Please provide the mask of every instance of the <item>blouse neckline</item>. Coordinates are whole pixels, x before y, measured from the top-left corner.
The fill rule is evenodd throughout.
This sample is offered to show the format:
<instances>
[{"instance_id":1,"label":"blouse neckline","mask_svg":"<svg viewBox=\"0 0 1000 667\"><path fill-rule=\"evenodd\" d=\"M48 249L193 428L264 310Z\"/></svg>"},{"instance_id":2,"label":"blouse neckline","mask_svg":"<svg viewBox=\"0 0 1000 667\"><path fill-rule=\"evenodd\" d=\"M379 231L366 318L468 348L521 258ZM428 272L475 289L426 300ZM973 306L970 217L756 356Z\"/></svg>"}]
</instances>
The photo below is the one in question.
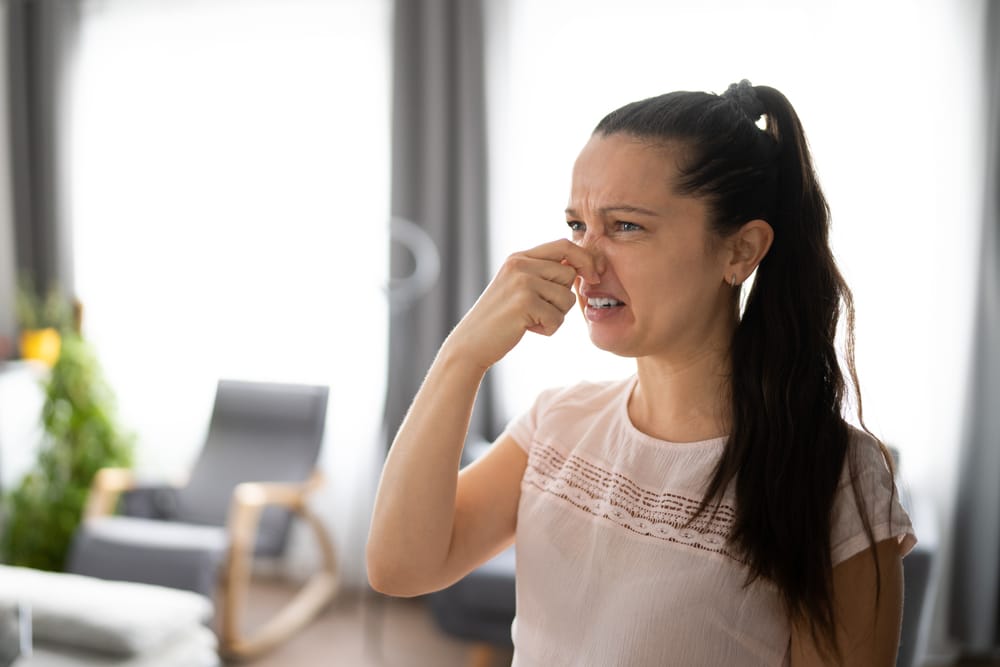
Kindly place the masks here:
<instances>
[{"instance_id":1,"label":"blouse neckline","mask_svg":"<svg viewBox=\"0 0 1000 667\"><path fill-rule=\"evenodd\" d=\"M651 446L663 448L671 448L701 450L724 447L729 435L720 436L699 441L683 442L670 441L657 438L645 433L636 427L628 413L628 405L638 381L638 375L634 374L626 380L626 390L619 395L619 403L617 410L620 420L628 434L635 440Z\"/></svg>"}]
</instances>

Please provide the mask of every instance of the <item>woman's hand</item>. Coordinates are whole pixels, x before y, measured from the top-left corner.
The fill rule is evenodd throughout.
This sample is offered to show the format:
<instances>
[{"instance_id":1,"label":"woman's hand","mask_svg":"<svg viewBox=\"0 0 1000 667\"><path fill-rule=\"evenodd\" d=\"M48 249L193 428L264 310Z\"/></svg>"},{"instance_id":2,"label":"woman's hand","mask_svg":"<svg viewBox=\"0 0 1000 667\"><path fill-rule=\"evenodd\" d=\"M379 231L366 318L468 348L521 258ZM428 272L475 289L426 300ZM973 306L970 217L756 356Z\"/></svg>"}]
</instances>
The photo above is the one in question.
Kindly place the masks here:
<instances>
[{"instance_id":1,"label":"woman's hand","mask_svg":"<svg viewBox=\"0 0 1000 667\"><path fill-rule=\"evenodd\" d=\"M446 346L458 351L461 357L485 370L505 356L521 339L526 331L550 336L560 327L566 314L577 301L572 288L577 275L588 283L597 284L599 280L593 256L585 249L563 238L531 249L510 255L475 304L459 323L445 342Z\"/></svg>"}]
</instances>

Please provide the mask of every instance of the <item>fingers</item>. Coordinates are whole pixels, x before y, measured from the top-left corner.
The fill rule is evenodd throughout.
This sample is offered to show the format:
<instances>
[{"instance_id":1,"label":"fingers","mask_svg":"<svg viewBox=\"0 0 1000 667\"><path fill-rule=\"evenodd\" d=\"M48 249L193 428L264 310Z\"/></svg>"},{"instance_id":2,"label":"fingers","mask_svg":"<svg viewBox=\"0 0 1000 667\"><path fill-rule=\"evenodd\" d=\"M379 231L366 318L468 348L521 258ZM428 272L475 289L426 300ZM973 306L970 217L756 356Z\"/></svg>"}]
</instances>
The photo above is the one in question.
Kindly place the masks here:
<instances>
[{"instance_id":1,"label":"fingers","mask_svg":"<svg viewBox=\"0 0 1000 667\"><path fill-rule=\"evenodd\" d=\"M578 275L576 269L569 265L553 261L534 258L523 253L519 253L509 256L502 269L511 274L532 277L537 277L565 287L570 287Z\"/></svg>"},{"instance_id":2,"label":"fingers","mask_svg":"<svg viewBox=\"0 0 1000 667\"><path fill-rule=\"evenodd\" d=\"M599 283L600 279L596 264L596 259L591 252L567 239L559 239L559 240L544 244L522 253L529 257L563 264L569 266L588 283L593 284Z\"/></svg>"},{"instance_id":3,"label":"fingers","mask_svg":"<svg viewBox=\"0 0 1000 667\"><path fill-rule=\"evenodd\" d=\"M571 286L567 286L546 280L539 280L534 288L539 297L546 302L550 304L564 314L570 310L577 302L576 294L572 290Z\"/></svg>"},{"instance_id":4,"label":"fingers","mask_svg":"<svg viewBox=\"0 0 1000 667\"><path fill-rule=\"evenodd\" d=\"M546 301L540 301L530 316L530 321L526 322L525 330L551 337L561 326L565 318L565 311L560 309Z\"/></svg>"},{"instance_id":5,"label":"fingers","mask_svg":"<svg viewBox=\"0 0 1000 667\"><path fill-rule=\"evenodd\" d=\"M549 310L554 309L560 317L569 311L577 302L577 298L571 287L545 278L539 275L523 272L512 276L511 288L501 299L517 311L524 313L528 320L527 324L536 324L549 321ZM573 272L570 267L559 267L566 271Z\"/></svg>"},{"instance_id":6,"label":"fingers","mask_svg":"<svg viewBox=\"0 0 1000 667\"><path fill-rule=\"evenodd\" d=\"M577 298L571 286L576 275L574 268L550 262L521 257L509 260L507 266L522 269L511 275L508 284L511 290L505 290L506 295L501 297L501 302L512 308L514 312L520 313L523 329L550 336L563 324L565 314L577 303ZM542 272L540 274L523 269L527 266L539 270L544 263L551 266L557 272L564 272L562 278L569 281L569 285L545 277L551 273ZM565 274L570 274L567 280Z\"/></svg>"},{"instance_id":7,"label":"fingers","mask_svg":"<svg viewBox=\"0 0 1000 667\"><path fill-rule=\"evenodd\" d=\"M575 293L570 288L554 282L537 277L533 277L526 281L525 299L523 307L526 318L524 325L526 330L549 336L556 332L564 321L565 315L577 302Z\"/></svg>"}]
</instances>

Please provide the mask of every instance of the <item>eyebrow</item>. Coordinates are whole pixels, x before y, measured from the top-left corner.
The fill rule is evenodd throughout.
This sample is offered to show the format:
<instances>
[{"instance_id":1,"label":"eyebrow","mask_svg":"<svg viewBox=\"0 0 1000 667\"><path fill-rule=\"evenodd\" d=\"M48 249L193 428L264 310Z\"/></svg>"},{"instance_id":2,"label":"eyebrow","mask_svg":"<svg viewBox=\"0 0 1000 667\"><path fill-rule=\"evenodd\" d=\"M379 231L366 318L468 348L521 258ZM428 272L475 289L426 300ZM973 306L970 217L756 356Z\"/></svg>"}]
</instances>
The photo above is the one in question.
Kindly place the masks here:
<instances>
[{"instance_id":1,"label":"eyebrow","mask_svg":"<svg viewBox=\"0 0 1000 667\"><path fill-rule=\"evenodd\" d=\"M658 213L649 209L627 204L616 204L598 209L598 213L605 214L614 212L617 213L636 213L644 215L653 216L659 215ZM572 208L567 208L565 212L570 215L579 218L579 214Z\"/></svg>"}]
</instances>

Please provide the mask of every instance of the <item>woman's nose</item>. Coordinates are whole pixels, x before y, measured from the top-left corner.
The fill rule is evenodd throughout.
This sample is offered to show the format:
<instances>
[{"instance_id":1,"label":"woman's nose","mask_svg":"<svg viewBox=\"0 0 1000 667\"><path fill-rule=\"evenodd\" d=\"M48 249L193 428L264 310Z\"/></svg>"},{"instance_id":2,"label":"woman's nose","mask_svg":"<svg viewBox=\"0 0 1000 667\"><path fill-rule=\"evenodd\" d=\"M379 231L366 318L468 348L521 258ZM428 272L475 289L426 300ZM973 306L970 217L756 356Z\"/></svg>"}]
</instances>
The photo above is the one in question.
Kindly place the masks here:
<instances>
[{"instance_id":1,"label":"woman's nose","mask_svg":"<svg viewBox=\"0 0 1000 667\"><path fill-rule=\"evenodd\" d=\"M607 261L605 249L605 239L598 234L594 234L588 231L582 240L581 245L583 248L589 251L594 260L595 270L599 276L603 275L607 269Z\"/></svg>"}]
</instances>

